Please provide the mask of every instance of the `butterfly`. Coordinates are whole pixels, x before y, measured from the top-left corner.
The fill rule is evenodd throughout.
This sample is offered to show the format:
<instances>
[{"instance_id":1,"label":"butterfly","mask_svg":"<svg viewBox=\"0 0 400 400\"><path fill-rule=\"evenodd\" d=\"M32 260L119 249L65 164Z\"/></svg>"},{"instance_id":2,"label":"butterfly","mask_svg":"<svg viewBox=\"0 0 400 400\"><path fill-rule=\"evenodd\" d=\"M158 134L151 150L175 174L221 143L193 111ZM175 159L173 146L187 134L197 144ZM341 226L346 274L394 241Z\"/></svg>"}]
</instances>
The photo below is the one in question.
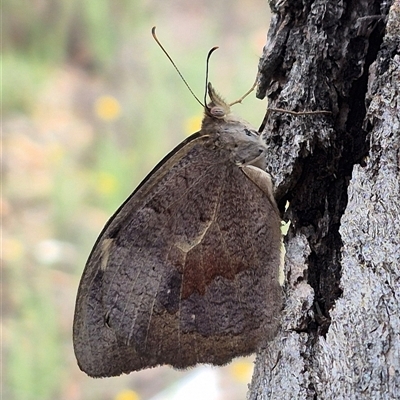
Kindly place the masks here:
<instances>
[{"instance_id":1,"label":"butterfly","mask_svg":"<svg viewBox=\"0 0 400 400\"><path fill-rule=\"evenodd\" d=\"M156 166L109 220L95 243L85 267L78 289L73 328L73 344L79 367L91 377L108 377L161 365L182 369L201 363L224 365L236 357L253 353L266 341L274 337L279 325L279 314L282 304L282 290L278 280L281 248L280 215L274 198L270 175L265 170L267 149L259 133L251 125L232 114L229 105L217 94L212 85L208 83L209 104L205 106L201 129L182 142Z\"/></svg>"}]
</instances>

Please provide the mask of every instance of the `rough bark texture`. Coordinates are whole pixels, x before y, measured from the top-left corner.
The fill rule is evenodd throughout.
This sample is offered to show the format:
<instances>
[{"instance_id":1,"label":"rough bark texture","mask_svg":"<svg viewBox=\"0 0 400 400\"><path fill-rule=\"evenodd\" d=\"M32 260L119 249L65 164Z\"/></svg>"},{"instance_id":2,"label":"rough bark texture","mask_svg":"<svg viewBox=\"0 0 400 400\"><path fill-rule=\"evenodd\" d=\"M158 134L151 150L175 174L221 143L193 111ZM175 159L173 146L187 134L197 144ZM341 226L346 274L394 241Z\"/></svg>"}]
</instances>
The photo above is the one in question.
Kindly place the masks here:
<instances>
[{"instance_id":1,"label":"rough bark texture","mask_svg":"<svg viewBox=\"0 0 400 400\"><path fill-rule=\"evenodd\" d=\"M285 286L286 301L280 334L259 353L248 399L400 399L400 1L357 0L347 1L318 0L314 1L272 0L270 4L273 15L267 42L259 67L260 76L258 98L269 97L270 107L294 111L329 110L333 114L295 115L275 111L270 114L263 134L270 148L269 169L275 181L276 193L281 211L290 204L284 215L292 224L286 237Z\"/></svg>"}]
</instances>

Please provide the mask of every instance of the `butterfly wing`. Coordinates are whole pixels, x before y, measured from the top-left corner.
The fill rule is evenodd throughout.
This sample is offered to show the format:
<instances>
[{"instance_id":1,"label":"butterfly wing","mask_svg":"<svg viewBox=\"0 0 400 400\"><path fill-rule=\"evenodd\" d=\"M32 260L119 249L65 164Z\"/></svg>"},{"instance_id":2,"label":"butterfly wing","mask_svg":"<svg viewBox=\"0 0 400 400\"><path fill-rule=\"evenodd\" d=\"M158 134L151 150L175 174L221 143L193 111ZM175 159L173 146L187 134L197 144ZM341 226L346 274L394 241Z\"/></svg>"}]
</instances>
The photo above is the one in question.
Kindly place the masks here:
<instances>
[{"instance_id":1,"label":"butterfly wing","mask_svg":"<svg viewBox=\"0 0 400 400\"><path fill-rule=\"evenodd\" d=\"M276 209L265 192L243 173L242 169L230 161L228 154L209 145L206 137L195 134L164 159L109 221L95 245L85 268L78 292L74 323L74 347L80 368L92 376L112 376L163 364L184 368L200 363L225 364L235 357L254 352L262 339L273 335L278 325L274 310L279 310L281 298L278 274L280 243L279 218Z\"/></svg>"}]
</instances>

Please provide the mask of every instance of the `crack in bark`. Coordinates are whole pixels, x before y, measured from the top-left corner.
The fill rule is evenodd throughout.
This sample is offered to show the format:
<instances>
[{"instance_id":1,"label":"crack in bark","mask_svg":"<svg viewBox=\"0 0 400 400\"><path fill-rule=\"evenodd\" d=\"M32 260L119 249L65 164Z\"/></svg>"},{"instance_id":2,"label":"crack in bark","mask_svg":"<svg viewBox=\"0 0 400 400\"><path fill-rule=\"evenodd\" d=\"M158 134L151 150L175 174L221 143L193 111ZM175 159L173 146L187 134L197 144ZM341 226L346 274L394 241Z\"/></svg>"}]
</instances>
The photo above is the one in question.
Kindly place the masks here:
<instances>
[{"instance_id":1,"label":"crack in bark","mask_svg":"<svg viewBox=\"0 0 400 400\"><path fill-rule=\"evenodd\" d=\"M378 16L381 6L380 2L348 2L343 4L343 9L331 7L323 9L322 0L289 10L289 2L278 3L280 8L274 7L273 22L259 67L260 79L258 98L268 93L271 107L283 108L296 111L322 109L332 109L333 116L306 116L276 115L268 121L264 134L269 150L269 171L275 179L276 191L279 206L282 211L288 200L290 205L283 218L292 220L291 230L285 240L290 240L299 231L307 236L311 251L308 260L308 282L315 290L315 301L320 310L314 324L309 324L309 330L325 335L329 327L329 312L342 292L339 285L341 276L340 253L342 243L339 231L340 221L347 204L347 188L354 164L359 164L368 153L367 131L363 127L366 110L365 98L368 88L368 69L376 57L382 41L385 18ZM298 74L306 74L300 80Z\"/></svg>"}]
</instances>

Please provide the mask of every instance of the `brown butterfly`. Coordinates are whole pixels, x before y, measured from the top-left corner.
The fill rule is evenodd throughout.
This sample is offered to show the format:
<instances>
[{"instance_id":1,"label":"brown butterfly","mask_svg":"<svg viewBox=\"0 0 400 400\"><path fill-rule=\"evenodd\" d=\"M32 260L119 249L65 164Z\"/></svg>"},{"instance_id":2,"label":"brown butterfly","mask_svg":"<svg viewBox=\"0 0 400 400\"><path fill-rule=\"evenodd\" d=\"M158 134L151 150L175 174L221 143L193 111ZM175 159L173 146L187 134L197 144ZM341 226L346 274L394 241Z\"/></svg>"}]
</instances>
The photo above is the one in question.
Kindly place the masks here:
<instances>
[{"instance_id":1,"label":"brown butterfly","mask_svg":"<svg viewBox=\"0 0 400 400\"><path fill-rule=\"evenodd\" d=\"M255 352L263 342L273 337L277 331L281 306L281 288L278 281L281 239L279 213L274 199L270 176L264 171L266 148L258 132L247 123L231 114L229 107L208 83L208 92L211 102L206 106L201 130L187 138L160 162L110 219L97 240L87 262L78 290L73 329L74 349L80 368L92 377L113 376L165 364L181 369L203 363L222 365L237 357Z\"/></svg>"}]
</instances>

